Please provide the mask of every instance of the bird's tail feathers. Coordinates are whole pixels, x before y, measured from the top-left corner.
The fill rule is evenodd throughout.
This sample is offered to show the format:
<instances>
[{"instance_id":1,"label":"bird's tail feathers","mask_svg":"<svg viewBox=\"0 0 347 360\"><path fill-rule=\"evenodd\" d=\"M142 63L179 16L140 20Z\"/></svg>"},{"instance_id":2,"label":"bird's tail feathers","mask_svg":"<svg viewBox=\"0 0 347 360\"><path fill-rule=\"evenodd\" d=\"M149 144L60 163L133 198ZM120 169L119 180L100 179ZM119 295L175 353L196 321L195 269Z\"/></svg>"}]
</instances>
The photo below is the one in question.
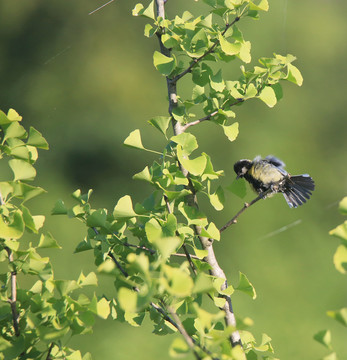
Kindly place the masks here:
<instances>
[{"instance_id":1,"label":"bird's tail feathers","mask_svg":"<svg viewBox=\"0 0 347 360\"><path fill-rule=\"evenodd\" d=\"M307 173L302 175L298 175L289 177L285 184L285 188L283 194L287 202L290 207L297 207L305 203L307 199L309 199L312 194L312 191L316 188L313 180Z\"/></svg>"}]
</instances>

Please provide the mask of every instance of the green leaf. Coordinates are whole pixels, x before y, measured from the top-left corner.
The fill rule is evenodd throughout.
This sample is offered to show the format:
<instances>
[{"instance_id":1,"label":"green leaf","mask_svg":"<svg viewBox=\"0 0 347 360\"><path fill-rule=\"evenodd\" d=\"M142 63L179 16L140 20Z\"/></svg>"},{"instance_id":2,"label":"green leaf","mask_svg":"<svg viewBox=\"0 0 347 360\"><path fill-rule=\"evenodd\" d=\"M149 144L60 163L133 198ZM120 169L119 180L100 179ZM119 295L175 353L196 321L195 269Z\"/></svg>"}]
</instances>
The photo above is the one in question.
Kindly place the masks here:
<instances>
[{"instance_id":1,"label":"green leaf","mask_svg":"<svg viewBox=\"0 0 347 360\"><path fill-rule=\"evenodd\" d=\"M190 133L185 132L178 135L171 137L170 141L171 140L182 147L183 152L182 153L183 155L187 155L191 154L194 150L198 148L196 137Z\"/></svg>"},{"instance_id":2,"label":"green leaf","mask_svg":"<svg viewBox=\"0 0 347 360\"><path fill-rule=\"evenodd\" d=\"M172 48L178 45L179 43L179 38L177 35L173 36L167 33L163 33L165 34L162 34L161 39L165 47L168 49Z\"/></svg>"},{"instance_id":3,"label":"green leaf","mask_svg":"<svg viewBox=\"0 0 347 360\"><path fill-rule=\"evenodd\" d=\"M245 181L242 179L235 179L230 185L225 188L237 196L241 198L243 198L245 197L247 193L247 189Z\"/></svg>"},{"instance_id":4,"label":"green leaf","mask_svg":"<svg viewBox=\"0 0 347 360\"><path fill-rule=\"evenodd\" d=\"M172 108L172 114L175 120L176 120L181 123L184 123L186 115L186 110L185 106L176 106Z\"/></svg>"},{"instance_id":5,"label":"green leaf","mask_svg":"<svg viewBox=\"0 0 347 360\"><path fill-rule=\"evenodd\" d=\"M341 310L332 311L328 311L327 314L330 317L334 319L340 323L344 326L347 327L347 307L343 308L339 309Z\"/></svg>"},{"instance_id":6,"label":"green leaf","mask_svg":"<svg viewBox=\"0 0 347 360\"><path fill-rule=\"evenodd\" d=\"M225 54L230 56L235 55L239 53L241 49L241 43L237 42L231 43L226 40L220 33L218 38L221 46L222 51L225 53Z\"/></svg>"},{"instance_id":7,"label":"green leaf","mask_svg":"<svg viewBox=\"0 0 347 360\"><path fill-rule=\"evenodd\" d=\"M224 192L221 186L219 186L214 194L209 194L209 197L211 205L218 211L221 211L224 207L225 198L224 196Z\"/></svg>"},{"instance_id":8,"label":"green leaf","mask_svg":"<svg viewBox=\"0 0 347 360\"><path fill-rule=\"evenodd\" d=\"M332 353L324 357L322 360L338 360L337 356L335 352Z\"/></svg>"},{"instance_id":9,"label":"green leaf","mask_svg":"<svg viewBox=\"0 0 347 360\"><path fill-rule=\"evenodd\" d=\"M154 245L161 255L164 262L165 260L179 249L182 243L182 240L178 237L172 236L174 237L167 237L157 238L152 241Z\"/></svg>"},{"instance_id":10,"label":"green leaf","mask_svg":"<svg viewBox=\"0 0 347 360\"><path fill-rule=\"evenodd\" d=\"M99 209L92 212L91 213L87 218L86 222L87 226L92 227L105 227L106 225L106 223L107 213L105 209Z\"/></svg>"},{"instance_id":11,"label":"green leaf","mask_svg":"<svg viewBox=\"0 0 347 360\"><path fill-rule=\"evenodd\" d=\"M162 229L160 225L156 219L152 218L145 224L145 230L147 238L147 239L150 243L154 243L155 241L156 240L161 238L162 236Z\"/></svg>"},{"instance_id":12,"label":"green leaf","mask_svg":"<svg viewBox=\"0 0 347 360\"><path fill-rule=\"evenodd\" d=\"M113 216L116 218L129 218L137 216L137 215L133 209L132 201L130 195L123 196L125 197L120 198L115 207L113 212Z\"/></svg>"},{"instance_id":13,"label":"green leaf","mask_svg":"<svg viewBox=\"0 0 347 360\"><path fill-rule=\"evenodd\" d=\"M107 319L110 313L110 301L108 301L103 297L102 299L98 301L97 306L97 315L103 319Z\"/></svg>"},{"instance_id":14,"label":"green leaf","mask_svg":"<svg viewBox=\"0 0 347 360\"><path fill-rule=\"evenodd\" d=\"M159 72L163 75L167 76L171 74L174 69L176 65L176 63L175 58L171 57L168 57L161 53L157 51L155 51L153 57L153 61L154 65Z\"/></svg>"},{"instance_id":15,"label":"green leaf","mask_svg":"<svg viewBox=\"0 0 347 360\"><path fill-rule=\"evenodd\" d=\"M186 356L190 351L190 349L187 343L180 337L177 338L176 337L170 346L169 351L169 355L174 358L181 358Z\"/></svg>"},{"instance_id":16,"label":"green leaf","mask_svg":"<svg viewBox=\"0 0 347 360\"><path fill-rule=\"evenodd\" d=\"M244 95L244 100L254 98L257 94L257 90L254 84L252 83L251 83L247 86L245 96Z\"/></svg>"},{"instance_id":17,"label":"green leaf","mask_svg":"<svg viewBox=\"0 0 347 360\"><path fill-rule=\"evenodd\" d=\"M239 285L234 289L241 291L250 296L254 299L256 298L256 293L255 289L246 276L246 275L241 272L239 272Z\"/></svg>"},{"instance_id":18,"label":"green leaf","mask_svg":"<svg viewBox=\"0 0 347 360\"><path fill-rule=\"evenodd\" d=\"M36 175L36 171L34 167L26 161L17 159L13 159L9 160L9 165L12 170L14 174L14 181L21 180L32 180L34 179Z\"/></svg>"},{"instance_id":19,"label":"green leaf","mask_svg":"<svg viewBox=\"0 0 347 360\"><path fill-rule=\"evenodd\" d=\"M205 228L204 227L201 231L201 235L218 241L220 240L220 233L218 229L214 223L212 221L205 230Z\"/></svg>"},{"instance_id":20,"label":"green leaf","mask_svg":"<svg viewBox=\"0 0 347 360\"><path fill-rule=\"evenodd\" d=\"M67 295L73 291L78 289L79 287L76 281L74 280L54 280L55 286L60 295L63 296ZM39 269L36 270L39 271Z\"/></svg>"},{"instance_id":21,"label":"green leaf","mask_svg":"<svg viewBox=\"0 0 347 360\"><path fill-rule=\"evenodd\" d=\"M345 221L345 222L338 226L334 229L329 232L329 234L334 236L340 238L347 247L347 221Z\"/></svg>"},{"instance_id":22,"label":"green leaf","mask_svg":"<svg viewBox=\"0 0 347 360\"><path fill-rule=\"evenodd\" d=\"M205 153L202 153L206 158L207 161L206 166L204 170L204 172L202 176L202 181L206 180L207 179L212 180L219 179L223 174L223 170L216 171L213 169L213 165L210 156Z\"/></svg>"},{"instance_id":23,"label":"green leaf","mask_svg":"<svg viewBox=\"0 0 347 360\"><path fill-rule=\"evenodd\" d=\"M252 62L251 61L251 54L250 52L251 48L251 44L249 41L245 41L244 43L243 41L239 54L237 55L243 62L248 63Z\"/></svg>"},{"instance_id":24,"label":"green leaf","mask_svg":"<svg viewBox=\"0 0 347 360\"><path fill-rule=\"evenodd\" d=\"M167 290L171 295L179 297L185 297L191 295L194 284L192 279L187 271L183 269L179 268L175 268L168 265L164 265L164 271L166 279L167 279L167 283L164 284Z\"/></svg>"},{"instance_id":25,"label":"green leaf","mask_svg":"<svg viewBox=\"0 0 347 360\"><path fill-rule=\"evenodd\" d=\"M67 213L67 209L63 200L58 200L55 204L53 209L52 210L51 214L54 215L66 215Z\"/></svg>"},{"instance_id":26,"label":"green leaf","mask_svg":"<svg viewBox=\"0 0 347 360\"><path fill-rule=\"evenodd\" d=\"M330 330L322 330L315 334L313 338L324 346L331 350L332 349L331 342L331 334Z\"/></svg>"},{"instance_id":27,"label":"green leaf","mask_svg":"<svg viewBox=\"0 0 347 360\"><path fill-rule=\"evenodd\" d=\"M26 137L27 134L26 131L23 126L22 126L16 121L17 122L13 122L9 125L4 128L4 140L6 140L10 138L22 138Z\"/></svg>"},{"instance_id":28,"label":"green leaf","mask_svg":"<svg viewBox=\"0 0 347 360\"><path fill-rule=\"evenodd\" d=\"M203 155L191 160L187 159L187 158L184 154L182 147L179 144L177 147L177 156L180 162L185 169L190 173L197 176L202 175L206 166L207 160L207 158Z\"/></svg>"},{"instance_id":29,"label":"green leaf","mask_svg":"<svg viewBox=\"0 0 347 360\"><path fill-rule=\"evenodd\" d=\"M137 300L138 294L133 290L128 289L130 288L121 287L118 292L118 301L121 308L126 312L132 312L132 313L136 312L137 306Z\"/></svg>"},{"instance_id":30,"label":"green leaf","mask_svg":"<svg viewBox=\"0 0 347 360\"><path fill-rule=\"evenodd\" d=\"M26 228L33 232L37 234L39 229L42 227L44 222L45 218L44 216L32 216L30 213L29 209L23 205L21 205L22 215Z\"/></svg>"},{"instance_id":31,"label":"green leaf","mask_svg":"<svg viewBox=\"0 0 347 360\"><path fill-rule=\"evenodd\" d=\"M137 270L141 273L146 275L147 277L149 274L149 260L147 256L143 253L142 253L138 255L134 253L130 253L127 257L129 264L131 264L134 270L136 269Z\"/></svg>"},{"instance_id":32,"label":"green leaf","mask_svg":"<svg viewBox=\"0 0 347 360\"><path fill-rule=\"evenodd\" d=\"M300 72L294 65L290 64L288 64L288 73L286 78L289 82L290 81L299 86L301 86L303 82L303 78Z\"/></svg>"},{"instance_id":33,"label":"green leaf","mask_svg":"<svg viewBox=\"0 0 347 360\"><path fill-rule=\"evenodd\" d=\"M271 108L277 103L277 99L275 91L269 86L265 86L263 90L260 93L258 97L261 100L267 105Z\"/></svg>"},{"instance_id":34,"label":"green leaf","mask_svg":"<svg viewBox=\"0 0 347 360\"><path fill-rule=\"evenodd\" d=\"M22 115L21 117L15 110L11 108L11 110L10 108L7 114L8 119L12 122L13 121L19 121L19 123L22 119Z\"/></svg>"},{"instance_id":35,"label":"green leaf","mask_svg":"<svg viewBox=\"0 0 347 360\"><path fill-rule=\"evenodd\" d=\"M25 227L24 221L21 212L18 210L12 214L11 219L8 219L4 220L4 217L0 215L0 238L7 239L18 239L23 235Z\"/></svg>"},{"instance_id":36,"label":"green leaf","mask_svg":"<svg viewBox=\"0 0 347 360\"><path fill-rule=\"evenodd\" d=\"M14 190L14 189L10 182L0 182L0 191L2 198L2 199L5 203L7 198Z\"/></svg>"},{"instance_id":37,"label":"green leaf","mask_svg":"<svg viewBox=\"0 0 347 360\"><path fill-rule=\"evenodd\" d=\"M236 122L229 126L226 126L222 125L223 130L228 139L232 142L233 141L236 139L239 133L239 124L240 123Z\"/></svg>"},{"instance_id":38,"label":"green leaf","mask_svg":"<svg viewBox=\"0 0 347 360\"><path fill-rule=\"evenodd\" d=\"M188 221L188 225L197 225L202 227L207 226L208 222L206 216L196 208L184 205L181 202L178 207L178 209Z\"/></svg>"},{"instance_id":39,"label":"green leaf","mask_svg":"<svg viewBox=\"0 0 347 360\"><path fill-rule=\"evenodd\" d=\"M154 6L154 0L153 0L146 9L141 3L139 3L137 4L132 11L132 15L135 16L141 16L152 19L153 20L155 19Z\"/></svg>"},{"instance_id":40,"label":"green leaf","mask_svg":"<svg viewBox=\"0 0 347 360\"><path fill-rule=\"evenodd\" d=\"M206 293L214 289L213 283L211 278L212 277L202 272L199 272L195 279L195 285L194 283L193 293Z\"/></svg>"},{"instance_id":41,"label":"green leaf","mask_svg":"<svg viewBox=\"0 0 347 360\"><path fill-rule=\"evenodd\" d=\"M339 206L339 210L343 215L347 215L347 196L345 197L340 201Z\"/></svg>"},{"instance_id":42,"label":"green leaf","mask_svg":"<svg viewBox=\"0 0 347 360\"><path fill-rule=\"evenodd\" d=\"M66 355L66 360L82 360L82 358L81 354L79 350L75 351L72 352L72 353L67 356Z\"/></svg>"},{"instance_id":43,"label":"green leaf","mask_svg":"<svg viewBox=\"0 0 347 360\"><path fill-rule=\"evenodd\" d=\"M46 192L44 189L24 183L20 182L14 182L12 183L14 190L14 195L17 197L21 198L23 203L41 194Z\"/></svg>"},{"instance_id":44,"label":"green leaf","mask_svg":"<svg viewBox=\"0 0 347 360\"><path fill-rule=\"evenodd\" d=\"M87 193L82 194L80 189L78 189L70 195L82 205L84 205L89 202L90 197L93 191L92 189L89 189Z\"/></svg>"},{"instance_id":45,"label":"green leaf","mask_svg":"<svg viewBox=\"0 0 347 360\"><path fill-rule=\"evenodd\" d=\"M11 120L7 117L5 113L0 110L0 126L10 124L11 122Z\"/></svg>"},{"instance_id":46,"label":"green leaf","mask_svg":"<svg viewBox=\"0 0 347 360\"><path fill-rule=\"evenodd\" d=\"M49 146L47 142L40 132L35 129L36 128L30 127L29 133L29 137L26 144L34 146L41 149L48 150L49 148Z\"/></svg>"},{"instance_id":47,"label":"green leaf","mask_svg":"<svg viewBox=\"0 0 347 360\"><path fill-rule=\"evenodd\" d=\"M200 28L202 29L198 30L192 38L190 42L189 46L186 46L186 50L188 55L194 58L200 57L201 56L207 51L208 47L208 39L204 29Z\"/></svg>"},{"instance_id":48,"label":"green leaf","mask_svg":"<svg viewBox=\"0 0 347 360\"><path fill-rule=\"evenodd\" d=\"M269 7L268 0L261 0L257 6L253 1L250 1L249 4L249 8L250 10L261 11L268 11Z\"/></svg>"},{"instance_id":49,"label":"green leaf","mask_svg":"<svg viewBox=\"0 0 347 360\"><path fill-rule=\"evenodd\" d=\"M38 246L40 248L53 248L62 249L54 238L51 233L47 232L49 233L41 234L40 239Z\"/></svg>"},{"instance_id":50,"label":"green leaf","mask_svg":"<svg viewBox=\"0 0 347 360\"><path fill-rule=\"evenodd\" d=\"M277 101L281 100L283 97L283 92L282 87L280 83L276 83L271 86L275 93Z\"/></svg>"},{"instance_id":51,"label":"green leaf","mask_svg":"<svg viewBox=\"0 0 347 360\"><path fill-rule=\"evenodd\" d=\"M209 81L211 75L212 77L212 71L210 67L204 63L202 63L201 65L201 69L199 66L195 66L192 71L192 79L194 83L200 86L205 86Z\"/></svg>"},{"instance_id":52,"label":"green leaf","mask_svg":"<svg viewBox=\"0 0 347 360\"><path fill-rule=\"evenodd\" d=\"M166 136L166 132L170 123L171 118L169 117L161 116L157 116L148 121L151 125L158 129L164 136Z\"/></svg>"},{"instance_id":53,"label":"green leaf","mask_svg":"<svg viewBox=\"0 0 347 360\"><path fill-rule=\"evenodd\" d=\"M129 135L124 141L124 145L129 147L138 149L142 150L146 150L143 145L142 143L140 131L139 129L135 129L137 130L132 131Z\"/></svg>"},{"instance_id":54,"label":"green leaf","mask_svg":"<svg viewBox=\"0 0 347 360\"><path fill-rule=\"evenodd\" d=\"M79 286L97 286L98 284L97 277L95 273L93 272L91 272L86 276L81 272L77 282Z\"/></svg>"},{"instance_id":55,"label":"green leaf","mask_svg":"<svg viewBox=\"0 0 347 360\"><path fill-rule=\"evenodd\" d=\"M82 359L83 360L92 360L92 357L90 353L88 352L86 353L85 353Z\"/></svg>"},{"instance_id":56,"label":"green leaf","mask_svg":"<svg viewBox=\"0 0 347 360\"><path fill-rule=\"evenodd\" d=\"M74 252L75 253L77 253L93 249L93 247L89 239L87 238L86 238L78 244Z\"/></svg>"},{"instance_id":57,"label":"green leaf","mask_svg":"<svg viewBox=\"0 0 347 360\"><path fill-rule=\"evenodd\" d=\"M146 166L142 171L138 173L133 176L133 179L142 180L149 182L152 182L152 177L149 171L148 166Z\"/></svg>"},{"instance_id":58,"label":"green leaf","mask_svg":"<svg viewBox=\"0 0 347 360\"><path fill-rule=\"evenodd\" d=\"M347 246L343 244L342 244L338 246L333 258L334 263L335 267L340 273L345 274L347 273Z\"/></svg>"},{"instance_id":59,"label":"green leaf","mask_svg":"<svg viewBox=\"0 0 347 360\"><path fill-rule=\"evenodd\" d=\"M222 77L222 72L220 69L215 75L211 76L210 77L210 84L211 88L218 92L223 92L223 91L225 88L225 83Z\"/></svg>"}]
</instances>

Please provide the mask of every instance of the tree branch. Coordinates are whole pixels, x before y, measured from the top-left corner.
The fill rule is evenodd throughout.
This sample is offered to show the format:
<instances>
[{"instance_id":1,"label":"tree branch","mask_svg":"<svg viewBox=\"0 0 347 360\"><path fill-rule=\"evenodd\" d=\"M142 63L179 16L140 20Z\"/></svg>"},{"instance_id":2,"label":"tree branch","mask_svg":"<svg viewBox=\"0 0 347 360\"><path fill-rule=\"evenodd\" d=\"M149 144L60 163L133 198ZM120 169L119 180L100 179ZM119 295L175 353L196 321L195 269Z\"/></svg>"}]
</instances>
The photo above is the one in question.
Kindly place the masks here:
<instances>
[{"instance_id":1,"label":"tree branch","mask_svg":"<svg viewBox=\"0 0 347 360\"><path fill-rule=\"evenodd\" d=\"M272 191L272 189L271 188L260 194L254 199L249 203L245 203L242 209L229 221L222 227L218 230L221 232L222 232L228 228L230 226L236 223L239 216L248 208L257 202L257 201L266 197L266 195Z\"/></svg>"},{"instance_id":2,"label":"tree branch","mask_svg":"<svg viewBox=\"0 0 347 360\"><path fill-rule=\"evenodd\" d=\"M15 333L15 334L18 338L20 335L19 325L18 320L18 314L16 306L17 298L17 291L16 276L17 274L15 269L14 268L11 272L11 297L8 301L11 307L13 326ZM11 249L7 247L5 247L5 249L8 255L9 264L13 267L14 266L13 261L14 263L13 253Z\"/></svg>"},{"instance_id":3,"label":"tree branch","mask_svg":"<svg viewBox=\"0 0 347 360\"><path fill-rule=\"evenodd\" d=\"M176 121L172 115L172 109L177 106L177 93L176 82L193 68L197 62L201 61L205 56L214 51L219 42L216 42L206 53L199 58L187 69L173 79L166 78L167 80L167 85L169 101L169 111L173 125L174 135L178 135L184 132L184 128L180 123ZM219 265L214 253L213 246L213 240L201 236L201 229L195 225L195 232L199 239L204 249L207 250L208 254L205 259L211 267L210 271L212 275L225 279L225 281L220 290L225 290L227 287L227 282L225 274L221 267ZM225 302L223 309L225 313L225 321L227 325L235 329L236 329L236 319L233 310L230 296L224 294ZM239 332L236 330L230 335L230 342L233 347L238 345L242 346L241 340ZM157 6L157 15L163 18L165 17L165 9L163 0L156 0ZM158 36L161 53L169 57L171 52L162 44L161 37L161 33L158 33ZM187 200L190 205L198 208L196 196L194 191L192 191L192 195L189 196ZM183 168L180 163L180 167L184 176L188 179L189 183L188 187L194 190L193 186L189 174L187 170ZM238 16L230 25L229 23L221 35L224 35L228 28L240 19Z\"/></svg>"}]
</instances>

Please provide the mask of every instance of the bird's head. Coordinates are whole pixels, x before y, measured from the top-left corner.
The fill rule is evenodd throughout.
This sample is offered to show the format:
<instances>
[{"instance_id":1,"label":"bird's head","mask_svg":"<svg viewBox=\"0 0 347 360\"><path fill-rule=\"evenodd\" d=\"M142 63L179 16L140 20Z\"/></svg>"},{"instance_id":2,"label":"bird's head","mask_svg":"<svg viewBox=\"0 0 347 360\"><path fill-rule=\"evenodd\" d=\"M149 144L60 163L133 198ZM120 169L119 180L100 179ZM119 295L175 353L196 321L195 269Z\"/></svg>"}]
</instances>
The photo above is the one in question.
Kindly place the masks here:
<instances>
[{"instance_id":1,"label":"bird's head","mask_svg":"<svg viewBox=\"0 0 347 360\"><path fill-rule=\"evenodd\" d=\"M252 166L252 161L248 159L244 159L237 161L234 165L234 170L237 175L237 179L242 178Z\"/></svg>"}]
</instances>

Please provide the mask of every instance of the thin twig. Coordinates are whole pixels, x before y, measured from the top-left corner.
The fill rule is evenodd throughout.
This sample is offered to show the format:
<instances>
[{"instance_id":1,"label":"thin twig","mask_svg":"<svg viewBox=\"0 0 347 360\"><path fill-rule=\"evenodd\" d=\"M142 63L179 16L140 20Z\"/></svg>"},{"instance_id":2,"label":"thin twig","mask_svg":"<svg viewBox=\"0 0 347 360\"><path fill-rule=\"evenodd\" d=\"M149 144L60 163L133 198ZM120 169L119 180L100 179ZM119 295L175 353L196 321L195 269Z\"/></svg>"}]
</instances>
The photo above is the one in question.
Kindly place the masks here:
<instances>
[{"instance_id":1,"label":"thin twig","mask_svg":"<svg viewBox=\"0 0 347 360\"><path fill-rule=\"evenodd\" d=\"M245 203L242 209L229 221L222 227L218 230L221 232L222 232L228 228L230 226L236 223L239 216L248 208L254 204L261 199L265 198L268 193L272 191L272 189L268 189L267 191L263 192L260 194L253 200L249 203Z\"/></svg>"},{"instance_id":2,"label":"thin twig","mask_svg":"<svg viewBox=\"0 0 347 360\"><path fill-rule=\"evenodd\" d=\"M18 338L20 335L19 325L18 320L18 314L16 306L17 300L17 291L16 276L17 274L15 269L14 268L11 272L11 297L8 301L10 305L11 309L13 322L13 326L15 333L15 334ZM10 248L6 247L5 248L5 249L8 255L8 258L10 266L14 266L13 262L14 262L13 252L12 252Z\"/></svg>"},{"instance_id":3,"label":"thin twig","mask_svg":"<svg viewBox=\"0 0 347 360\"><path fill-rule=\"evenodd\" d=\"M129 276L125 269L123 269L123 268L115 257L110 250L108 253L108 255L114 262L117 267L122 273L125 277L128 277Z\"/></svg>"},{"instance_id":4,"label":"thin twig","mask_svg":"<svg viewBox=\"0 0 347 360\"><path fill-rule=\"evenodd\" d=\"M171 256L182 257L187 257L187 255L182 253L174 253L172 254L171 255ZM202 261L202 259L201 259L197 256L195 255L189 254L190 258L193 259L200 260Z\"/></svg>"},{"instance_id":5,"label":"thin twig","mask_svg":"<svg viewBox=\"0 0 347 360\"><path fill-rule=\"evenodd\" d=\"M50 345L50 347L49 347L47 355L46 360L52 360L51 355L52 350L54 346L54 345L53 341Z\"/></svg>"},{"instance_id":6,"label":"thin twig","mask_svg":"<svg viewBox=\"0 0 347 360\"><path fill-rule=\"evenodd\" d=\"M179 332L181 333L190 349L192 350L195 356L198 360L202 359L201 358L197 353L194 346L195 342L192 337L188 334L181 321L177 314L174 311L171 307L168 307L168 310L171 315L171 316L175 321L177 325Z\"/></svg>"},{"instance_id":7,"label":"thin twig","mask_svg":"<svg viewBox=\"0 0 347 360\"><path fill-rule=\"evenodd\" d=\"M156 251L152 249L148 248L144 246L139 245L131 244L127 242L122 242L122 246L123 245L127 247L131 247L142 250L146 251L153 255L156 254Z\"/></svg>"},{"instance_id":8,"label":"thin twig","mask_svg":"<svg viewBox=\"0 0 347 360\"><path fill-rule=\"evenodd\" d=\"M204 121L209 120L213 117L218 114L219 110L224 110L227 106L225 105L219 109L215 110L206 116L194 121L188 123L182 126L183 132L187 130L189 127L197 125ZM228 106L229 107L231 107L244 101L244 99L240 98L238 99L236 99L236 101Z\"/></svg>"}]
</instances>

